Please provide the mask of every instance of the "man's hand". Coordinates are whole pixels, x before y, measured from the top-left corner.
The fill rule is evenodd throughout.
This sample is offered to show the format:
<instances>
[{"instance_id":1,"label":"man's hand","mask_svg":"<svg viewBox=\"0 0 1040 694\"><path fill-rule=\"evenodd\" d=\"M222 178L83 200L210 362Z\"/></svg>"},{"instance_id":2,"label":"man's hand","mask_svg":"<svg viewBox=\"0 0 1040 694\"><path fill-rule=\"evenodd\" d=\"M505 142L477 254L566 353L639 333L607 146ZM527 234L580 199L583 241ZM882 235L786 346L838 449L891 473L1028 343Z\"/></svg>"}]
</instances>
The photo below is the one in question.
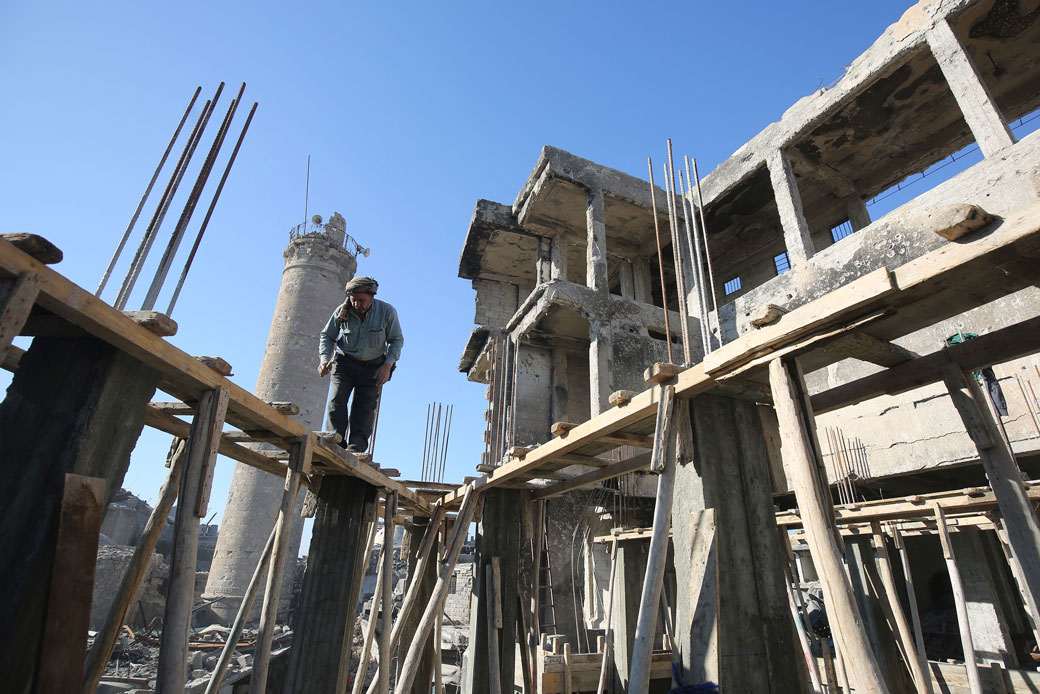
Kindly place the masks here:
<instances>
[{"instance_id":1,"label":"man's hand","mask_svg":"<svg viewBox=\"0 0 1040 694\"><path fill-rule=\"evenodd\" d=\"M387 382L390 379L392 364L385 363L380 366L376 373L375 381L377 386L381 386Z\"/></svg>"},{"instance_id":2,"label":"man's hand","mask_svg":"<svg viewBox=\"0 0 1040 694\"><path fill-rule=\"evenodd\" d=\"M325 362L321 362L318 366L318 372L321 377L323 377L329 374L334 361L330 360Z\"/></svg>"}]
</instances>

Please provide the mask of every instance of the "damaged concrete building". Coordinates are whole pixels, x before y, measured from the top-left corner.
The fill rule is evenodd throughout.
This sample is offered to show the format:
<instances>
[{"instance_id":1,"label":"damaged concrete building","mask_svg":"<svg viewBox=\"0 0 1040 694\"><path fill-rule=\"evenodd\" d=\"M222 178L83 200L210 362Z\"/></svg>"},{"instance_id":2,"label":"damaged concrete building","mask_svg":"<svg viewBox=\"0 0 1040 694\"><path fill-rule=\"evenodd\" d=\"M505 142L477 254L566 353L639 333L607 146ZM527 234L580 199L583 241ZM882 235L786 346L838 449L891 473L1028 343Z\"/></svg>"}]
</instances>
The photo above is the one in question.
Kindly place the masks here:
<instances>
[{"instance_id":1,"label":"damaged concrete building","mask_svg":"<svg viewBox=\"0 0 1040 694\"><path fill-rule=\"evenodd\" d=\"M250 547L224 539L216 559L234 567L217 578L232 622L213 672L192 691L425 693L451 690L442 632L456 616L468 618L468 637L447 639L461 652L461 692L748 692L963 693L1040 691L1040 525L1037 520L1040 401L1040 133L1030 130L1040 108L1040 7L1016 0L922 0L886 30L834 85L805 97L703 178L680 162L679 193L553 147L544 147L512 204L478 200L463 244L459 273L476 291L476 317L459 369L487 389L485 452L475 475L459 484L403 479L287 414L289 404L268 402L229 381L226 362L186 354L164 339L174 334L169 317L117 310L46 266L58 257L40 237L0 240L0 345L14 378L0 412L0 480L16 493L2 506L0 572L11 598L0 607L0 663L12 691L94 691L147 572L159 530L149 520L85 663L83 653L102 512L122 482L130 451L146 424L175 437L163 499L184 509L175 522L156 678L144 688L179 693L199 656L189 654L198 540L217 451L245 465L278 504L273 526L240 521ZM315 524L291 630L279 620L302 488ZM252 603L263 590L249 668L225 677ZM390 541L378 555L375 582L364 585L380 520L387 538L404 528L398 565ZM370 586L373 599L362 631L354 607ZM17 334L38 335L26 351L10 345ZM475 522L472 562L458 563ZM392 575L406 565L407 577L393 598ZM151 402L158 386L177 402Z\"/></svg>"}]
</instances>

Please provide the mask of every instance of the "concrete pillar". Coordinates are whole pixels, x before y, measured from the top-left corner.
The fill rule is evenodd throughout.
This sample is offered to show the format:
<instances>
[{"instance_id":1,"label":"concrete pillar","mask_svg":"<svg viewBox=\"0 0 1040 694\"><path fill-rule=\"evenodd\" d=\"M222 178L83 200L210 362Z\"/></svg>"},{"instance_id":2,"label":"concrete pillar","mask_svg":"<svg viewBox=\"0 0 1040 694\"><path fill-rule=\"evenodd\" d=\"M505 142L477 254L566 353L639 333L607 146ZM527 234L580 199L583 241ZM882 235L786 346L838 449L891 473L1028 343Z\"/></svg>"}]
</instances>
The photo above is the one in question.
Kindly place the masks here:
<instances>
[{"instance_id":1,"label":"concrete pillar","mask_svg":"<svg viewBox=\"0 0 1040 694\"><path fill-rule=\"evenodd\" d=\"M356 272L356 259L342 248L343 220L335 213L324 234L299 237L291 240L284 254L285 264L280 288L255 392L259 398L269 401L290 401L299 405L300 413L295 419L311 430L321 430L330 380L317 375L317 337L335 308L344 300L343 286ZM235 469L204 596L207 600L221 598L211 608L221 622L227 624L234 619L242 596L272 528L283 491L284 479L239 463ZM302 532L302 522L298 514L290 542L289 567L296 565ZM284 575L280 609L288 608L294 570L287 570ZM254 618L263 603L261 590L254 607Z\"/></svg>"},{"instance_id":2,"label":"concrete pillar","mask_svg":"<svg viewBox=\"0 0 1040 694\"><path fill-rule=\"evenodd\" d=\"M672 521L676 576L685 577L686 587L677 592L676 629L681 669L688 684L714 680L726 691L779 693L805 691L806 670L800 653L784 587L784 551L774 515L768 457L761 420L753 403L721 396L701 395L690 401L695 458L677 466L673 500Z\"/></svg>"},{"instance_id":3,"label":"concrete pillar","mask_svg":"<svg viewBox=\"0 0 1040 694\"><path fill-rule=\"evenodd\" d=\"M551 279L556 280L566 281L568 268L567 263L568 242L564 233L560 233L551 238L550 259L551 267L550 269Z\"/></svg>"},{"instance_id":4,"label":"concrete pillar","mask_svg":"<svg viewBox=\"0 0 1040 694\"><path fill-rule=\"evenodd\" d=\"M993 557L985 551L982 534L977 528L964 528L950 536L954 554L964 587L970 629L975 649L976 660L980 664L999 663L1005 668L1017 668L1016 652L1001 602L998 581L1003 582L1004 577L997 574L995 569L1002 568L993 561Z\"/></svg>"},{"instance_id":5,"label":"concrete pillar","mask_svg":"<svg viewBox=\"0 0 1040 694\"><path fill-rule=\"evenodd\" d=\"M866 227L871 223L869 212L864 201L857 195L845 197L844 202L845 208L851 227L855 232Z\"/></svg>"},{"instance_id":6,"label":"concrete pillar","mask_svg":"<svg viewBox=\"0 0 1040 694\"><path fill-rule=\"evenodd\" d=\"M608 291L608 279L604 201L602 189L597 188L588 192L586 213L587 231L586 262L586 283L589 288L604 292Z\"/></svg>"},{"instance_id":7,"label":"concrete pillar","mask_svg":"<svg viewBox=\"0 0 1040 694\"><path fill-rule=\"evenodd\" d=\"M552 279L552 264L551 260L552 252L552 239L545 237L539 237L536 262L536 284L542 284Z\"/></svg>"},{"instance_id":8,"label":"concrete pillar","mask_svg":"<svg viewBox=\"0 0 1040 694\"><path fill-rule=\"evenodd\" d=\"M634 288L634 296L635 300L648 304L652 304L652 288L653 286L649 260L645 258L636 258L632 260Z\"/></svg>"},{"instance_id":9,"label":"concrete pillar","mask_svg":"<svg viewBox=\"0 0 1040 694\"><path fill-rule=\"evenodd\" d=\"M926 35L927 43L940 67L970 129L984 156L989 157L1014 143L1014 138L988 89L979 74L971 58L960 43L946 19L942 17Z\"/></svg>"},{"instance_id":10,"label":"concrete pillar","mask_svg":"<svg viewBox=\"0 0 1040 694\"><path fill-rule=\"evenodd\" d=\"M318 490L316 511L307 565L295 620L295 632L286 669L283 692L306 692L310 694L342 694L346 688L353 630L361 586L368 559L366 554L368 530L376 519L378 489L356 478L345 476L326 476Z\"/></svg>"},{"instance_id":11,"label":"concrete pillar","mask_svg":"<svg viewBox=\"0 0 1040 694\"><path fill-rule=\"evenodd\" d=\"M619 267L620 293L623 298L633 299L635 294L633 265L631 261L627 259L621 259Z\"/></svg>"},{"instance_id":12,"label":"concrete pillar","mask_svg":"<svg viewBox=\"0 0 1040 694\"><path fill-rule=\"evenodd\" d=\"M0 669L4 678L4 691L20 693L33 690L44 629L66 472L105 480L105 507L121 486L134 447L144 425L145 406L155 392L158 372L96 338L35 338L23 356L0 407L0 503L0 585L4 586L5 599L0 603Z\"/></svg>"},{"instance_id":13,"label":"concrete pillar","mask_svg":"<svg viewBox=\"0 0 1040 694\"><path fill-rule=\"evenodd\" d=\"M783 230L785 244L792 267L804 262L814 254L810 231L804 215L802 203L789 158L783 150L778 148L769 158L768 165L770 177Z\"/></svg>"},{"instance_id":14,"label":"concrete pillar","mask_svg":"<svg viewBox=\"0 0 1040 694\"><path fill-rule=\"evenodd\" d=\"M591 415L596 416L610 407L608 400L609 396L613 391L612 364L613 360L613 346L611 325L608 320L592 320L589 327L590 335L589 367L590 385L590 401Z\"/></svg>"},{"instance_id":15,"label":"concrete pillar","mask_svg":"<svg viewBox=\"0 0 1040 694\"><path fill-rule=\"evenodd\" d=\"M500 692L512 692L515 673L515 655L518 588L516 578L519 569L521 504L521 491L497 488L486 492L481 520L477 525L476 542L476 560L472 608L470 614L470 631L468 661L463 683L463 693L478 694L491 691L489 684L491 678L497 678L501 682ZM499 673L489 672L489 651L488 610L492 607L485 597L486 576L491 574L492 557L497 557L500 563L502 628L498 632Z\"/></svg>"},{"instance_id":16,"label":"concrete pillar","mask_svg":"<svg viewBox=\"0 0 1040 694\"><path fill-rule=\"evenodd\" d=\"M406 526L408 549L407 555L408 569L408 586L412 580L420 580L415 604L403 627L402 634L410 635L417 631L423 612L423 608L429 603L437 579L438 565L435 559L440 553L439 543L435 540L423 575L415 579L418 562L418 551L428 527L430 518L415 517L412 525ZM428 694L430 690L429 684L432 680L435 650L427 647L422 659L410 693L403 692L400 694ZM408 639L402 638L398 646L397 657L398 677L409 647Z\"/></svg>"},{"instance_id":17,"label":"concrete pillar","mask_svg":"<svg viewBox=\"0 0 1040 694\"><path fill-rule=\"evenodd\" d=\"M568 421L569 404L567 380L569 375L567 366L568 356L566 350L559 346L555 346L552 351L551 396L551 418L552 422Z\"/></svg>"}]
</instances>

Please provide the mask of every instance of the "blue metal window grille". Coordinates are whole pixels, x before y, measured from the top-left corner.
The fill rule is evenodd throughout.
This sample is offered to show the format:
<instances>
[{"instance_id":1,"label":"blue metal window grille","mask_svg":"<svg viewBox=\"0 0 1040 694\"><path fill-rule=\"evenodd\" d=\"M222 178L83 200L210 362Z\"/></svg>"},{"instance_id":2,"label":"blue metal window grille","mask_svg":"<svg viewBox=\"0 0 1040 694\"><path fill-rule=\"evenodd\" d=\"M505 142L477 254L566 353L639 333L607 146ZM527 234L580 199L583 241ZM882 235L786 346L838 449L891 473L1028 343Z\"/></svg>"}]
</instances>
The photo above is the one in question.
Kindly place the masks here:
<instances>
[{"instance_id":1,"label":"blue metal window grille","mask_svg":"<svg viewBox=\"0 0 1040 694\"><path fill-rule=\"evenodd\" d=\"M727 295L731 294L735 292L741 288L741 281L739 276L738 276L724 283L724 294Z\"/></svg>"},{"instance_id":2,"label":"blue metal window grille","mask_svg":"<svg viewBox=\"0 0 1040 694\"><path fill-rule=\"evenodd\" d=\"M833 241L836 242L850 235L854 232L850 222L847 220L834 227L830 230Z\"/></svg>"},{"instance_id":3,"label":"blue metal window grille","mask_svg":"<svg viewBox=\"0 0 1040 694\"><path fill-rule=\"evenodd\" d=\"M790 264L787 252L783 252L773 258L776 269L778 275L782 274L790 269Z\"/></svg>"}]
</instances>

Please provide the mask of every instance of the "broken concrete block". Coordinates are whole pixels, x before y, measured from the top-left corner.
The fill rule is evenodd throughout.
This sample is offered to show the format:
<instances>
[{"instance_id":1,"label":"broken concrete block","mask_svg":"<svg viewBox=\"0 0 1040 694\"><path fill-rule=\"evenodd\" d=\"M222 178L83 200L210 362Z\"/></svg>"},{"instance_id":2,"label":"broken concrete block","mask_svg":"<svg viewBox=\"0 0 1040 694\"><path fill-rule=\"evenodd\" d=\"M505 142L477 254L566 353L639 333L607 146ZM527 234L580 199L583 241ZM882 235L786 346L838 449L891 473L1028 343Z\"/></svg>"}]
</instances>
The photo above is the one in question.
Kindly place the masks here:
<instances>
[{"instance_id":1,"label":"broken concrete block","mask_svg":"<svg viewBox=\"0 0 1040 694\"><path fill-rule=\"evenodd\" d=\"M750 325L756 328L760 328L773 323L780 319L783 314L787 313L787 310L775 304L770 303L765 307L757 317L750 320Z\"/></svg>"},{"instance_id":2,"label":"broken concrete block","mask_svg":"<svg viewBox=\"0 0 1040 694\"><path fill-rule=\"evenodd\" d=\"M935 233L950 241L955 240L989 224L993 221L993 217L979 206L965 203L960 203L945 207L928 215L929 226Z\"/></svg>"}]
</instances>

